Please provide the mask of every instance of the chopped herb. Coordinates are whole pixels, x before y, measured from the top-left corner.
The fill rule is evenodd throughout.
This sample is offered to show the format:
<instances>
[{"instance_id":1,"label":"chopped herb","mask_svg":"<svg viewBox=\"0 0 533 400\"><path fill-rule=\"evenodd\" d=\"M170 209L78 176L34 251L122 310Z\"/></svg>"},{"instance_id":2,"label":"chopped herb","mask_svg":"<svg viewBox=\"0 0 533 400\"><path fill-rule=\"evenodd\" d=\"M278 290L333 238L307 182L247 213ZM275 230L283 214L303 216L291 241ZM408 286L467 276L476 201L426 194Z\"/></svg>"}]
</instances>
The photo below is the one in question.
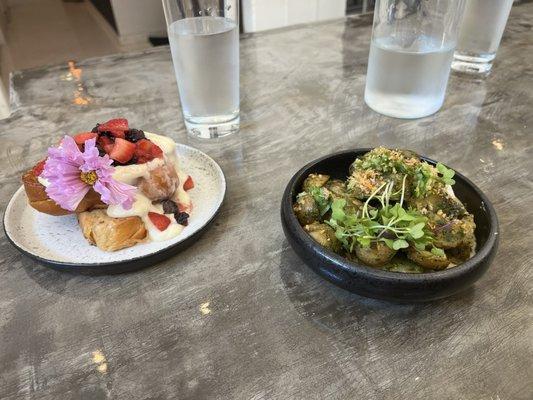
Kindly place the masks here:
<instances>
[{"instance_id":1,"label":"chopped herb","mask_svg":"<svg viewBox=\"0 0 533 400\"><path fill-rule=\"evenodd\" d=\"M320 215L321 216L325 215L329 210L331 206L331 203L329 199L329 195L326 191L327 189L320 187L313 187L310 189L310 193L313 197L319 209Z\"/></svg>"}]
</instances>

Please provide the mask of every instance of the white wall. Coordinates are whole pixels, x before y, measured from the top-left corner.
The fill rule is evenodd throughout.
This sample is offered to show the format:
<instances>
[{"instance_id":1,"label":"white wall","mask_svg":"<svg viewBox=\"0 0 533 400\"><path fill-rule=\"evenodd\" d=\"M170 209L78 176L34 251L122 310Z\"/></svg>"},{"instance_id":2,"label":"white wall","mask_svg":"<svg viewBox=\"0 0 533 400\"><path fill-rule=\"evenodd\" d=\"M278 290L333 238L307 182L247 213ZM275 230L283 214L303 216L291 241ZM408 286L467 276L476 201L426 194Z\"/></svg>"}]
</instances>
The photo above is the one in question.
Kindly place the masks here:
<instances>
[{"instance_id":1,"label":"white wall","mask_svg":"<svg viewBox=\"0 0 533 400\"><path fill-rule=\"evenodd\" d=\"M346 0L242 0L243 28L244 32L251 32L277 28L291 25L344 17L345 13ZM120 39L122 43L144 40L151 34L161 34L167 32L161 0L111 0Z\"/></svg>"},{"instance_id":2,"label":"white wall","mask_svg":"<svg viewBox=\"0 0 533 400\"><path fill-rule=\"evenodd\" d=\"M149 35L166 33L166 25L161 0L111 0L111 2L121 42L133 41L143 39L147 39Z\"/></svg>"},{"instance_id":3,"label":"white wall","mask_svg":"<svg viewBox=\"0 0 533 400\"><path fill-rule=\"evenodd\" d=\"M343 17L345 14L346 0L242 0L243 30L246 32L253 32L283 27L302 23L306 23Z\"/></svg>"}]
</instances>

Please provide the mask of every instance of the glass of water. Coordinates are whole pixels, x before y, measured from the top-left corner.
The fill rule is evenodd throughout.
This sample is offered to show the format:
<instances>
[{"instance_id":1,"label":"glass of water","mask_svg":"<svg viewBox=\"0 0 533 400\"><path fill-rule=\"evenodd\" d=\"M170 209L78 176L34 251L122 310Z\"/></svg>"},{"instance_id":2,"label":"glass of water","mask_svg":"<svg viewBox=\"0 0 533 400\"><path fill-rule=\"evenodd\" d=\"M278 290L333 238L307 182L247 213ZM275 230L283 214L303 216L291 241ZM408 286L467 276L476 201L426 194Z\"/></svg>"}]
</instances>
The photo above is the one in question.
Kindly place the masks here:
<instances>
[{"instance_id":1,"label":"glass of water","mask_svg":"<svg viewBox=\"0 0 533 400\"><path fill-rule=\"evenodd\" d=\"M443 103L457 36L458 26L464 7L464 0L377 0L375 5L373 30L368 64L365 93L365 102L374 110L385 115L400 118L420 118L434 113L440 109Z\"/></svg>"},{"instance_id":2,"label":"glass of water","mask_svg":"<svg viewBox=\"0 0 533 400\"><path fill-rule=\"evenodd\" d=\"M163 4L172 56L185 124L190 135L199 138L215 138L225 136L239 130L239 15L238 0L163 0Z\"/></svg>"},{"instance_id":3,"label":"glass of water","mask_svg":"<svg viewBox=\"0 0 533 400\"><path fill-rule=\"evenodd\" d=\"M477 74L486 74L490 73L495 56L500 43L513 2L513 0L467 0L463 18L461 24L457 46L452 64L452 68L458 71Z\"/></svg>"}]
</instances>

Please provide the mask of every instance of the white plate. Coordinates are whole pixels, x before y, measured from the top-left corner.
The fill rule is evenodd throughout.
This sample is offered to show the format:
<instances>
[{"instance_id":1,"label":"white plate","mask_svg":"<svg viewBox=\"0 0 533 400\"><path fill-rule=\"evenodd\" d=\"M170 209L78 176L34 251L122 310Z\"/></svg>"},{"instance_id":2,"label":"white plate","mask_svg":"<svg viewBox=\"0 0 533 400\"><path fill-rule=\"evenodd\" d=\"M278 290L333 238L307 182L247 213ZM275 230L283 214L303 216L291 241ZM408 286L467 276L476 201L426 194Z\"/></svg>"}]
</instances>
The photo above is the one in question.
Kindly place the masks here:
<instances>
[{"instance_id":1,"label":"white plate","mask_svg":"<svg viewBox=\"0 0 533 400\"><path fill-rule=\"evenodd\" d=\"M189 193L193 203L193 207L188 226L176 237L167 241L142 243L129 248L113 252L105 252L95 246L91 246L84 238L78 225L76 216L72 215L57 217L38 212L30 207L23 187L19 188L10 201L5 211L4 220L4 228L9 241L23 253L50 267L81 272L114 273L134 270L154 264L171 256L194 242L219 211L225 195L226 185L224 174L218 164L203 152L182 144L177 144L176 151L180 167L186 173L193 177L195 187Z\"/></svg>"}]
</instances>

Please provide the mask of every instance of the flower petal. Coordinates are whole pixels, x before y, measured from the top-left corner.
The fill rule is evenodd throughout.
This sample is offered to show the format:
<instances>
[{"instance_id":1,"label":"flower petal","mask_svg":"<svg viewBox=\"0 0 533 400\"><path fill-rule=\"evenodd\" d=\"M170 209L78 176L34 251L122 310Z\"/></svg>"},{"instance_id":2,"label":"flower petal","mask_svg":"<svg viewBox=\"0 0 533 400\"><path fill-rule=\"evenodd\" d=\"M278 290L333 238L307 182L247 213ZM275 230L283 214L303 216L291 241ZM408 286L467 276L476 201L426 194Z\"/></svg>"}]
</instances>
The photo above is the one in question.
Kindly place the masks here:
<instances>
[{"instance_id":1,"label":"flower petal","mask_svg":"<svg viewBox=\"0 0 533 400\"><path fill-rule=\"evenodd\" d=\"M95 191L101 194L101 200L105 203L111 205L121 205L125 209L130 209L134 201L134 196L136 192L137 188L133 186L111 179L105 180L99 179L94 186Z\"/></svg>"},{"instance_id":2,"label":"flower petal","mask_svg":"<svg viewBox=\"0 0 533 400\"><path fill-rule=\"evenodd\" d=\"M90 188L82 182L80 178L80 167L83 163L83 157L77 145L72 137L66 136L62 140L60 146L56 148L50 148L48 151L48 158L46 162L41 176L49 181L49 185L46 189L48 196L63 208L70 211L74 211Z\"/></svg>"},{"instance_id":3,"label":"flower petal","mask_svg":"<svg viewBox=\"0 0 533 400\"><path fill-rule=\"evenodd\" d=\"M112 177L114 171L113 162L107 154L100 158L95 139L87 140L84 145L84 152L82 153L72 137L65 136L58 148L49 148L48 157L42 174L50 183L46 190L49 197L62 207L73 212L90 189L90 186L81 181L80 172L96 171L98 178L93 187L101 196L101 200L107 204L119 204L127 210L133 205L136 187L115 181Z\"/></svg>"},{"instance_id":4,"label":"flower petal","mask_svg":"<svg viewBox=\"0 0 533 400\"><path fill-rule=\"evenodd\" d=\"M80 173L79 167L53 158L48 158L45 164L45 166L41 175L44 178L51 181L51 180L58 179L62 180L66 177L75 176L79 177Z\"/></svg>"},{"instance_id":5,"label":"flower petal","mask_svg":"<svg viewBox=\"0 0 533 400\"><path fill-rule=\"evenodd\" d=\"M62 140L59 148L57 149L61 150L61 155L63 159L67 160L76 165L81 165L83 161L82 154L78 147L78 146L73 138L69 136L65 136Z\"/></svg>"},{"instance_id":6,"label":"flower petal","mask_svg":"<svg viewBox=\"0 0 533 400\"><path fill-rule=\"evenodd\" d=\"M80 169L84 172L95 171L99 169L103 165L102 161L104 160L99 156L99 152L95 145L96 141L94 138L86 141L84 145L84 152L82 153L83 163Z\"/></svg>"},{"instance_id":7,"label":"flower petal","mask_svg":"<svg viewBox=\"0 0 533 400\"><path fill-rule=\"evenodd\" d=\"M50 183L46 190L47 195L59 205L63 208L70 211L74 211L90 189L90 186L84 184L84 183L80 181L72 185L71 184L66 191L64 186L59 186L54 183Z\"/></svg>"}]
</instances>

